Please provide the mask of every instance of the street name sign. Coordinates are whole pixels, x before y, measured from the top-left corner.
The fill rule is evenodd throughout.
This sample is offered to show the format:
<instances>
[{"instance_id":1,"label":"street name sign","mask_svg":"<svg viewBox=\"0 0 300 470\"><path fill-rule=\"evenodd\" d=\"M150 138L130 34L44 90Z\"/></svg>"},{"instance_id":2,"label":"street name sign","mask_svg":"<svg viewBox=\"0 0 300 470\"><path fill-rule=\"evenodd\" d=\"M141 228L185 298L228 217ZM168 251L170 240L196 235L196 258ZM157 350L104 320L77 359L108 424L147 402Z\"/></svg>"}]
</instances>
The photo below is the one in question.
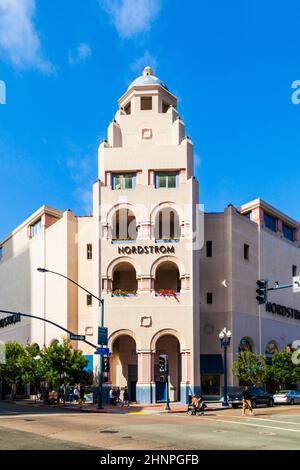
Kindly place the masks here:
<instances>
[{"instance_id":1,"label":"street name sign","mask_svg":"<svg viewBox=\"0 0 300 470\"><path fill-rule=\"evenodd\" d=\"M99 347L99 349L98 347L94 353L95 354L103 355L107 356L105 355L110 355L111 353L109 349L110 348L103 347Z\"/></svg>"},{"instance_id":2,"label":"street name sign","mask_svg":"<svg viewBox=\"0 0 300 470\"><path fill-rule=\"evenodd\" d=\"M98 344L101 345L107 345L108 339L108 329L105 327L98 327Z\"/></svg>"},{"instance_id":3,"label":"street name sign","mask_svg":"<svg viewBox=\"0 0 300 470\"><path fill-rule=\"evenodd\" d=\"M70 334L70 340L85 341L85 336L83 335Z\"/></svg>"}]
</instances>

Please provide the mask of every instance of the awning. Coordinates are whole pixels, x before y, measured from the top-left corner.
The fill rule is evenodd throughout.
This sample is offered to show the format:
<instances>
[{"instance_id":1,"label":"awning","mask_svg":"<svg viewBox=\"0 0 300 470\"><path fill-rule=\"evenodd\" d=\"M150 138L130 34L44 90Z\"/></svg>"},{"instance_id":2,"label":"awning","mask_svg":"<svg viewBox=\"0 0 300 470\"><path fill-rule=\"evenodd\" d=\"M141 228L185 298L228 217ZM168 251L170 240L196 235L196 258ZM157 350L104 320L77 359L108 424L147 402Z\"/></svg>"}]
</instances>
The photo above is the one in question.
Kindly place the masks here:
<instances>
[{"instance_id":1,"label":"awning","mask_svg":"<svg viewBox=\"0 0 300 470\"><path fill-rule=\"evenodd\" d=\"M223 374L224 372L222 356L221 354L201 354L200 357L200 370L201 374Z\"/></svg>"}]
</instances>

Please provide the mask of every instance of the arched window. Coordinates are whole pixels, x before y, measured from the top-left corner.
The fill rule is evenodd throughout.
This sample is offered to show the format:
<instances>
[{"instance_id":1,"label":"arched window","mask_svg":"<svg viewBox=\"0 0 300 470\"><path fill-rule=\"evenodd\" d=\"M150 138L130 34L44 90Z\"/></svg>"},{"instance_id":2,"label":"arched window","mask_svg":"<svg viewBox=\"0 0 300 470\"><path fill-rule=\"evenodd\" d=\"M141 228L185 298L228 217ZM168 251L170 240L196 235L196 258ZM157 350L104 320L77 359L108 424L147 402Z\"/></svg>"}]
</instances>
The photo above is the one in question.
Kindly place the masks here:
<instances>
[{"instance_id":1,"label":"arched window","mask_svg":"<svg viewBox=\"0 0 300 470\"><path fill-rule=\"evenodd\" d=\"M176 264L172 262L166 261L158 266L156 270L155 279L155 292L160 293L158 292L165 291L172 291L176 293L179 293L181 289L181 283L179 270Z\"/></svg>"},{"instance_id":2,"label":"arched window","mask_svg":"<svg viewBox=\"0 0 300 470\"><path fill-rule=\"evenodd\" d=\"M167 207L160 210L157 214L155 220L155 240L176 240L180 238L180 229L179 218L177 212L171 208Z\"/></svg>"},{"instance_id":3,"label":"arched window","mask_svg":"<svg viewBox=\"0 0 300 470\"><path fill-rule=\"evenodd\" d=\"M128 294L135 294L137 290L137 285L136 272L134 267L130 263L124 262L120 262L115 268L113 274L113 294L117 295Z\"/></svg>"},{"instance_id":4,"label":"arched window","mask_svg":"<svg viewBox=\"0 0 300 470\"><path fill-rule=\"evenodd\" d=\"M239 345L239 353L246 351L254 352L253 351L253 345L251 340L250 339L250 338L245 337L241 339Z\"/></svg>"},{"instance_id":5,"label":"arched window","mask_svg":"<svg viewBox=\"0 0 300 470\"><path fill-rule=\"evenodd\" d=\"M113 217L112 222L112 240L132 240L136 239L137 233L136 224L136 220L134 214L127 208L117 210Z\"/></svg>"}]
</instances>

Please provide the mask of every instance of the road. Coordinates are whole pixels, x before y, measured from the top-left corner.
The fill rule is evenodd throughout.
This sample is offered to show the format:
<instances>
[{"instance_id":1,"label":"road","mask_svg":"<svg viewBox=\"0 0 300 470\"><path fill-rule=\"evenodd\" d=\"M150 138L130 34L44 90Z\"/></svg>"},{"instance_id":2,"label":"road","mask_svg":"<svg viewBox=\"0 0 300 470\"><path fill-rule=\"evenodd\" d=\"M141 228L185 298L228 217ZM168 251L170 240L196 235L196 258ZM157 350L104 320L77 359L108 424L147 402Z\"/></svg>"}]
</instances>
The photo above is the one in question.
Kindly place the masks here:
<instances>
[{"instance_id":1,"label":"road","mask_svg":"<svg viewBox=\"0 0 300 470\"><path fill-rule=\"evenodd\" d=\"M110 413L96 414L65 411L47 407L22 406L0 403L0 449L73 449L148 450L202 450L255 449L259 450L287 449L300 449L300 406L283 406L272 408L256 408L254 417L241 417L241 410L223 409L215 411L210 408L204 417L190 416L184 413L154 413L134 412L126 414Z\"/></svg>"}]
</instances>

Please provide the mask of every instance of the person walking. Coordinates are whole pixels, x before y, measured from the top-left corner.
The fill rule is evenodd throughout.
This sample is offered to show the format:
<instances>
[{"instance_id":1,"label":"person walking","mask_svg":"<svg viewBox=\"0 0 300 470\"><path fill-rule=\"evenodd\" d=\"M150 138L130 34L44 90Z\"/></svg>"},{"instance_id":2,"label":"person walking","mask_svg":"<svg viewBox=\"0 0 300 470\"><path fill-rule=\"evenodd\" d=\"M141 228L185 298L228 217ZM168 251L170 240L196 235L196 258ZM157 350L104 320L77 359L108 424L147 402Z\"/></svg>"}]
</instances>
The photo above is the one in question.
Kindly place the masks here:
<instances>
[{"instance_id":1,"label":"person walking","mask_svg":"<svg viewBox=\"0 0 300 470\"><path fill-rule=\"evenodd\" d=\"M127 387L125 387L123 393L123 400L121 406L129 406L129 396Z\"/></svg>"},{"instance_id":2,"label":"person walking","mask_svg":"<svg viewBox=\"0 0 300 470\"><path fill-rule=\"evenodd\" d=\"M114 398L113 393L113 389L112 387L109 391L109 397L110 405L114 405Z\"/></svg>"},{"instance_id":3,"label":"person walking","mask_svg":"<svg viewBox=\"0 0 300 470\"><path fill-rule=\"evenodd\" d=\"M244 417L246 414L246 409L248 409L249 413L249 415L253 416L254 415L251 400L251 396L248 389L248 386L246 386L244 390L242 395L243 399L242 406L242 413Z\"/></svg>"},{"instance_id":4,"label":"person walking","mask_svg":"<svg viewBox=\"0 0 300 470\"><path fill-rule=\"evenodd\" d=\"M84 402L84 398L85 392L84 387L82 384L80 387L79 396L79 400L78 405L79 403L79 408L82 409L82 406Z\"/></svg>"},{"instance_id":5,"label":"person walking","mask_svg":"<svg viewBox=\"0 0 300 470\"><path fill-rule=\"evenodd\" d=\"M116 402L119 404L121 401L120 396L121 392L120 387L117 387L116 390Z\"/></svg>"}]
</instances>

